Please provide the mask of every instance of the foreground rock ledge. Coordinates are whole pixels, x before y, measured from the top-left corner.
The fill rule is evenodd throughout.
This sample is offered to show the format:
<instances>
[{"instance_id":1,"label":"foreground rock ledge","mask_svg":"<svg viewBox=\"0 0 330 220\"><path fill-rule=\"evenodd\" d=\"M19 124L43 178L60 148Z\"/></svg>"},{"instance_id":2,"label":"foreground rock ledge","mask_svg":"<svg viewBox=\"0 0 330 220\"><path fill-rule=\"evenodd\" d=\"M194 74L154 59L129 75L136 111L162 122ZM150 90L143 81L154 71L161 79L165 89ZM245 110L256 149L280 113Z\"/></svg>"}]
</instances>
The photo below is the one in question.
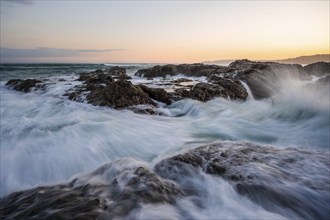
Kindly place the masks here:
<instances>
[{"instance_id":1,"label":"foreground rock ledge","mask_svg":"<svg viewBox=\"0 0 330 220\"><path fill-rule=\"evenodd\" d=\"M219 142L197 148L161 161L151 170L142 163L128 158L121 159L105 165L95 171L75 178L71 182L52 186L44 186L13 193L0 199L0 219L42 219L46 218L57 219L79 218L94 219L134 218L134 213L138 212L145 204L167 204L179 209L176 205L180 198L190 199L199 208L203 208L203 203L208 195L207 189L200 188L199 181L203 182L206 174L218 176L228 181L240 193L269 211L277 213L289 218L318 219L327 219L330 213L329 203L330 195L329 189L330 185L328 178L311 171L306 170L301 164L309 161L312 152L314 163L323 165L318 168L323 170L325 176L329 170L329 152L295 149L282 149L245 142Z\"/></svg>"}]
</instances>

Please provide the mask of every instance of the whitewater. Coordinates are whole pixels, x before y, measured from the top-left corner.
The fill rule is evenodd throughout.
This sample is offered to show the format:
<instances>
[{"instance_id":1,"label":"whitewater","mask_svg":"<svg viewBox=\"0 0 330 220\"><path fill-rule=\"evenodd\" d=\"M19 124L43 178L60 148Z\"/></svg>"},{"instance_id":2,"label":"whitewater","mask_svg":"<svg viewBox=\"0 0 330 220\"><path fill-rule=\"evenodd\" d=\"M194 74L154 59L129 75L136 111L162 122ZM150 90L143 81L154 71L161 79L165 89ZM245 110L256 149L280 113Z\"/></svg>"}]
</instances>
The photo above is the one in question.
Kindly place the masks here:
<instances>
[{"instance_id":1,"label":"whitewater","mask_svg":"<svg viewBox=\"0 0 330 220\"><path fill-rule=\"evenodd\" d=\"M277 92L272 98L255 100L250 92L246 102L217 98L205 103L189 99L177 101L168 106L160 104L158 108L159 115L151 115L137 114L128 110L119 110L71 101L64 95L66 91L82 83L76 80L80 73L117 65L125 67L128 75L132 77L133 85L148 81L133 74L139 69L151 67L155 64L7 64L1 66L0 96L1 126L0 197L5 197L11 193L39 186L48 186L73 182L78 185L89 185L96 188L116 177L119 185L124 184L137 173L132 173L135 168L142 167L157 174L161 178L170 182L185 192L193 191L186 196L175 198L175 202L159 203L140 203L124 218L129 219L284 219L300 218L313 219L330 217L330 95L329 87L321 88L305 86L316 81L302 81L295 79L286 79L282 81ZM264 149L248 155L263 163L238 164L236 172L246 175L259 175L258 184L266 185L272 189L273 194L259 189L241 189L233 186L232 182L225 178L204 172L202 168L184 173L166 173L162 164L170 157L192 151L197 147L209 145L221 145L228 153L241 152L242 148L248 146L252 149ZM8 80L14 78L35 78L45 80L47 87L43 90L35 90L29 93L17 92L5 85ZM154 77L152 84L163 83L164 79ZM191 77L193 81L204 82L204 77ZM293 195L287 198L278 198L278 195ZM181 76L170 76L167 80L179 78ZM101 191L102 199L108 191Z\"/></svg>"}]
</instances>

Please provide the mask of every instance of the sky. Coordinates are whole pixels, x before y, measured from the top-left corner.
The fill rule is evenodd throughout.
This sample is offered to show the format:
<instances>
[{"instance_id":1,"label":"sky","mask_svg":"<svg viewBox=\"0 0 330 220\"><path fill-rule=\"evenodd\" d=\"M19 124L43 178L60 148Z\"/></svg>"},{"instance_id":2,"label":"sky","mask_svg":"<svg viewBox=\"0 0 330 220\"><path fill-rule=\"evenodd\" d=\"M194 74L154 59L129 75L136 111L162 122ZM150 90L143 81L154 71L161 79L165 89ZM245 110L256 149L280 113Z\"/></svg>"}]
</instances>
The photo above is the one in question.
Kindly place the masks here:
<instances>
[{"instance_id":1,"label":"sky","mask_svg":"<svg viewBox=\"0 0 330 220\"><path fill-rule=\"evenodd\" d=\"M0 37L1 62L52 62L123 63L189 63L213 60L232 59L241 59L245 58L255 60L278 59L317 54L328 54L330 50L330 28L329 19L330 1L270 1L220 1L141 1L53 0L1 0L0 14L1 18Z\"/></svg>"}]
</instances>

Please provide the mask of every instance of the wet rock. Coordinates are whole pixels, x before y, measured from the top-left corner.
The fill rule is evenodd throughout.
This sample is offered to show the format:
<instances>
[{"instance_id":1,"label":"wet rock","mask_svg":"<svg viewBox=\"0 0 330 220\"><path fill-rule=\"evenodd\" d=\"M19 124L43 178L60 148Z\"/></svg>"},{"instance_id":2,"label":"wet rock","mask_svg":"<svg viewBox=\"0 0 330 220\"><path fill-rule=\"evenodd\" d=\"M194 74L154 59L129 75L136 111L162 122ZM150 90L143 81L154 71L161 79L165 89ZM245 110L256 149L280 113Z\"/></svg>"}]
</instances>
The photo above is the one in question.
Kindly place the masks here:
<instances>
[{"instance_id":1,"label":"wet rock","mask_svg":"<svg viewBox=\"0 0 330 220\"><path fill-rule=\"evenodd\" d=\"M245 100L247 96L247 92L243 86L233 81L228 79L229 80L223 80L222 82L218 82L218 84L200 83L197 84L189 89L190 90L184 89L176 89L175 91L175 95L173 96L184 98L189 98L200 101L205 102L217 97L229 98L234 99L238 99ZM228 88L226 88L222 87L224 86Z\"/></svg>"},{"instance_id":2,"label":"wet rock","mask_svg":"<svg viewBox=\"0 0 330 220\"><path fill-rule=\"evenodd\" d=\"M330 74L330 63L328 62L316 62L318 63L314 63L304 66L304 70L305 70L307 74L311 75L320 76L324 76Z\"/></svg>"},{"instance_id":3,"label":"wet rock","mask_svg":"<svg viewBox=\"0 0 330 220\"><path fill-rule=\"evenodd\" d=\"M171 98L173 97L163 89L161 88L151 88L141 84L139 86L145 93L149 95L149 97L156 100L164 103L168 105L172 103Z\"/></svg>"},{"instance_id":4,"label":"wet rock","mask_svg":"<svg viewBox=\"0 0 330 220\"><path fill-rule=\"evenodd\" d=\"M179 83L190 82L193 80L184 78L178 78L180 79L173 80L172 83L181 84Z\"/></svg>"},{"instance_id":5,"label":"wet rock","mask_svg":"<svg viewBox=\"0 0 330 220\"><path fill-rule=\"evenodd\" d=\"M321 176L305 167L310 154L304 150L294 149L280 149L267 146L263 146L247 142L220 142L196 148L187 152L164 160L155 165L154 169L157 174L163 178L182 183L183 187L190 178L203 178L197 175L200 171L210 174L220 176L232 184L237 192L247 197L267 210L278 213L290 218L291 217L309 219L326 219L330 212L329 205L330 194L328 190L330 183L328 179ZM313 152L313 163L319 163L324 171L329 171L329 152ZM184 192L189 195L194 194L186 188ZM314 201L309 203L305 201ZM289 208L290 212L286 212Z\"/></svg>"},{"instance_id":6,"label":"wet rock","mask_svg":"<svg viewBox=\"0 0 330 220\"><path fill-rule=\"evenodd\" d=\"M98 198L94 195L88 195L88 185L84 188L72 188L66 185L55 185L57 186L45 187L39 187L29 190L13 193L6 197L0 200L0 218L3 219L81 219L79 218L88 219L105 218L99 210L102 210L104 206Z\"/></svg>"},{"instance_id":7,"label":"wet rock","mask_svg":"<svg viewBox=\"0 0 330 220\"><path fill-rule=\"evenodd\" d=\"M116 66L114 67L112 67L105 70L105 72L118 79L131 79L131 77L126 74L126 69L122 67Z\"/></svg>"},{"instance_id":8,"label":"wet rock","mask_svg":"<svg viewBox=\"0 0 330 220\"><path fill-rule=\"evenodd\" d=\"M272 94L278 90L278 85L281 80L291 79L310 80L311 78L306 72L302 66L298 64L283 64L271 62L256 62L248 60L236 60L228 66L231 68L236 69L231 75L231 77L240 80L245 81L248 85L256 99L268 98L272 96Z\"/></svg>"},{"instance_id":9,"label":"wet rock","mask_svg":"<svg viewBox=\"0 0 330 220\"><path fill-rule=\"evenodd\" d=\"M327 219L330 213L329 203L330 195L329 188L330 184L327 174L329 170L329 152L307 148L281 148L247 142L238 142L224 141L199 147L163 160L155 165L152 172L144 163L127 158L117 160L102 166L93 172L78 176L72 182L57 185L37 187L32 189L13 193L0 199L0 219L135 219L136 215L144 204L169 205L177 211L182 211L182 198L194 204L203 211L208 204L204 202L209 200L211 183L225 190L228 182L237 192L263 207L267 211L278 213L287 218L304 219ZM222 182L219 178L225 179L227 183ZM209 174L214 175L211 182ZM185 212L180 218L187 217Z\"/></svg>"},{"instance_id":10,"label":"wet rock","mask_svg":"<svg viewBox=\"0 0 330 220\"><path fill-rule=\"evenodd\" d=\"M114 81L111 75L109 74L105 74L102 70L98 70L100 71L97 71L89 73L84 73L79 75L78 81L84 81L85 84L106 84Z\"/></svg>"},{"instance_id":11,"label":"wet rock","mask_svg":"<svg viewBox=\"0 0 330 220\"><path fill-rule=\"evenodd\" d=\"M319 79L314 83L317 85L326 85L330 86L330 75L323 77Z\"/></svg>"},{"instance_id":12,"label":"wet rock","mask_svg":"<svg viewBox=\"0 0 330 220\"><path fill-rule=\"evenodd\" d=\"M155 104L143 90L139 86L134 86L131 82L123 80L119 80L114 82L110 82L104 87L99 87L94 90L91 90L89 94L86 96L87 102L96 105L103 106L107 106L115 108L123 108L135 105L148 104L155 105Z\"/></svg>"},{"instance_id":13,"label":"wet rock","mask_svg":"<svg viewBox=\"0 0 330 220\"><path fill-rule=\"evenodd\" d=\"M231 79L229 78L217 77L214 76L211 78L213 83L221 86L227 90L228 92L228 96L233 99L237 99L246 100L248 94L245 88L239 80Z\"/></svg>"},{"instance_id":14,"label":"wet rock","mask_svg":"<svg viewBox=\"0 0 330 220\"><path fill-rule=\"evenodd\" d=\"M148 108L141 108L133 107L129 107L128 109L133 111L134 113L148 115L158 115L158 113L156 109L154 108L146 107Z\"/></svg>"},{"instance_id":15,"label":"wet rock","mask_svg":"<svg viewBox=\"0 0 330 220\"><path fill-rule=\"evenodd\" d=\"M9 86L14 89L18 91L26 92L26 93L31 91L32 88L44 88L45 86L45 84L41 84L42 82L42 81L35 79L28 79L24 80L18 79L11 79L5 84L8 86Z\"/></svg>"},{"instance_id":16,"label":"wet rock","mask_svg":"<svg viewBox=\"0 0 330 220\"><path fill-rule=\"evenodd\" d=\"M172 76L178 74L178 71L175 65L171 64L167 64L169 65L164 65L162 66L158 65L148 69L142 69L138 70L135 74L137 76L141 76L149 78L157 77L161 77L166 78L166 75L168 75Z\"/></svg>"},{"instance_id":17,"label":"wet rock","mask_svg":"<svg viewBox=\"0 0 330 220\"><path fill-rule=\"evenodd\" d=\"M98 177L102 180L105 174L111 170L107 175L108 179L101 182L96 182L86 180L76 179L67 184L39 187L24 191L13 193L5 197L0 199L0 218L3 219L108 219L121 218L129 215L130 211L140 208L143 204L152 203L162 203L174 204L176 197L182 197L184 194L171 182L163 180L145 167L126 168L118 172L112 167L116 165L110 163L89 174L89 178Z\"/></svg>"},{"instance_id":18,"label":"wet rock","mask_svg":"<svg viewBox=\"0 0 330 220\"><path fill-rule=\"evenodd\" d=\"M148 69L144 69L138 70L135 74L136 76L151 77L161 77L166 78L167 75L173 76L175 75L182 74L190 77L195 76L193 77L208 76L213 73L220 73L229 71L230 68L216 65L206 65L198 63L196 64L184 64L176 65L170 64L161 66L159 65L153 67Z\"/></svg>"}]
</instances>

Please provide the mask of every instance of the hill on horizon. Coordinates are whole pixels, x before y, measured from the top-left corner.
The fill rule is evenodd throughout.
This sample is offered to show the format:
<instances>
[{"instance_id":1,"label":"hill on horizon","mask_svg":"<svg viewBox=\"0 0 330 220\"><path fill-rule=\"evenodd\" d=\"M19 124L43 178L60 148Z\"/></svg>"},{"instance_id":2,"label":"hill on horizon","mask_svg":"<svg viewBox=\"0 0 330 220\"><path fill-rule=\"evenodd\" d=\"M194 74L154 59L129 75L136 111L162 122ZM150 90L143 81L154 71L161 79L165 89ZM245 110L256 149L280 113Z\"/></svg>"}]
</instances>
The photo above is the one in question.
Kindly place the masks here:
<instances>
[{"instance_id":1,"label":"hill on horizon","mask_svg":"<svg viewBox=\"0 0 330 220\"><path fill-rule=\"evenodd\" d=\"M301 56L293 58L282 59L276 60L253 60L255 61L267 62L265 61L275 62L289 64L309 64L317 62L330 62L330 54L315 54L317 55ZM203 63L210 64L218 64L227 65L236 60L241 60L239 59L227 59L225 60L221 60L207 61L203 61Z\"/></svg>"}]
</instances>

